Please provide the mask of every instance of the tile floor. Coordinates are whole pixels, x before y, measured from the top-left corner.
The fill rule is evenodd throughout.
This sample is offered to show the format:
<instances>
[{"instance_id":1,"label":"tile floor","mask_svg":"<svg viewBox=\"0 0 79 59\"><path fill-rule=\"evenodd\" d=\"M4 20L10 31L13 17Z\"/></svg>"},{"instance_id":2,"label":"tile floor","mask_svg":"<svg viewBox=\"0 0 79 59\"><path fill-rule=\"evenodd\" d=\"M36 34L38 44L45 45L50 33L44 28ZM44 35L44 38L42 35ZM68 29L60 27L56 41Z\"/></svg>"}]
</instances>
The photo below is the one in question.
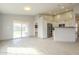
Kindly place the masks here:
<instances>
[{"instance_id":1,"label":"tile floor","mask_svg":"<svg viewBox=\"0 0 79 59\"><path fill-rule=\"evenodd\" d=\"M45 39L41 39L33 37L29 38L25 38L17 39L10 40L0 41L0 54L3 55L21 55L19 54L24 55L78 55L79 53L79 42L74 42L76 43L70 42L56 42L52 39L54 38Z\"/></svg>"}]
</instances>

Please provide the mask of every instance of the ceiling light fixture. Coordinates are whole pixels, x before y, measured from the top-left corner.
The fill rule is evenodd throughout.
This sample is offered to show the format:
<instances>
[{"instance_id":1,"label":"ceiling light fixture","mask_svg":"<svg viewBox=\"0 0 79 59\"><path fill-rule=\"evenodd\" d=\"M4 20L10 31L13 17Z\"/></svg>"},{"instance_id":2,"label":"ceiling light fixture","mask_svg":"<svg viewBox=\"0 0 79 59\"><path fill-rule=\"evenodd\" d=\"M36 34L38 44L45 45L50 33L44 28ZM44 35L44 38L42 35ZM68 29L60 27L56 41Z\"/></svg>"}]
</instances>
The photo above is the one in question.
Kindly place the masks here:
<instances>
[{"instance_id":1,"label":"ceiling light fixture","mask_svg":"<svg viewBox=\"0 0 79 59\"><path fill-rule=\"evenodd\" d=\"M27 7L29 6L25 7L24 6L24 10L29 11L31 10L31 7Z\"/></svg>"}]
</instances>

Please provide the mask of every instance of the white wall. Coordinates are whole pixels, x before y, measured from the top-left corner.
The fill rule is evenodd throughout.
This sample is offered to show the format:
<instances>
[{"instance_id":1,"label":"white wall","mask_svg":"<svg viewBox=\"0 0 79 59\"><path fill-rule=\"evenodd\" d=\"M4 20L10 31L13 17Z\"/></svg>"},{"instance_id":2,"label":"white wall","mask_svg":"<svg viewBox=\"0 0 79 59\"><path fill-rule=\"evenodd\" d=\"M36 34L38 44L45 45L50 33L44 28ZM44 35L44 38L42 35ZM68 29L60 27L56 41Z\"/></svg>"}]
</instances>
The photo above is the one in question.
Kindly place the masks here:
<instances>
[{"instance_id":1,"label":"white wall","mask_svg":"<svg viewBox=\"0 0 79 59\"><path fill-rule=\"evenodd\" d=\"M14 36L12 35L13 33L13 21L16 20L22 22L28 23L29 25L28 29L29 27L29 36L33 36L34 35L33 31L34 33L33 29L34 30L33 24L34 18L33 16L29 16L17 15L4 14L0 14L1 17L0 20L2 24L2 26L0 26L1 29L2 27L2 31L0 31L2 33L0 35L3 37L0 39L10 39Z\"/></svg>"}]
</instances>

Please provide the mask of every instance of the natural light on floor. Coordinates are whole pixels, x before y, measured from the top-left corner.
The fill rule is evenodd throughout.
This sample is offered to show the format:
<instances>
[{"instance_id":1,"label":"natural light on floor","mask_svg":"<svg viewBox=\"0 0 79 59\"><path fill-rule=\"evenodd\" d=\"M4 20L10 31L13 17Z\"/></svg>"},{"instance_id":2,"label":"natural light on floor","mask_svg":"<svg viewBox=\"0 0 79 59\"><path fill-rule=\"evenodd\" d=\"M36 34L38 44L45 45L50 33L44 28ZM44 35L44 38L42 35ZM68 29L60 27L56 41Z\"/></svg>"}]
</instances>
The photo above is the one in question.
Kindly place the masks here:
<instances>
[{"instance_id":1,"label":"natural light on floor","mask_svg":"<svg viewBox=\"0 0 79 59\"><path fill-rule=\"evenodd\" d=\"M16 54L40 54L40 53L37 49L33 48L29 48L17 47L8 47L7 49L7 53Z\"/></svg>"}]
</instances>

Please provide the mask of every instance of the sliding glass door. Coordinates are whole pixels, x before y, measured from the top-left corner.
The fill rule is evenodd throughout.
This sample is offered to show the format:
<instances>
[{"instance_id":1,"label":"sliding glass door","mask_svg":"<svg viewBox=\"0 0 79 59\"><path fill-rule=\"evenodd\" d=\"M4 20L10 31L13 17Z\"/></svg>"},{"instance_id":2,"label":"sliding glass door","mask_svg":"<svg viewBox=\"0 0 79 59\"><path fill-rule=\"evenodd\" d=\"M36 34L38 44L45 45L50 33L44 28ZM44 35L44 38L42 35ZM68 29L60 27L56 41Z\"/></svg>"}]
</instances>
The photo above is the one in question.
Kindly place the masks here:
<instances>
[{"instance_id":1,"label":"sliding glass door","mask_svg":"<svg viewBox=\"0 0 79 59\"><path fill-rule=\"evenodd\" d=\"M13 38L20 38L21 36L21 24L19 23L14 23L13 26Z\"/></svg>"},{"instance_id":2,"label":"sliding glass door","mask_svg":"<svg viewBox=\"0 0 79 59\"><path fill-rule=\"evenodd\" d=\"M13 23L13 38L19 38L28 36L28 26L25 24L17 23Z\"/></svg>"},{"instance_id":3,"label":"sliding glass door","mask_svg":"<svg viewBox=\"0 0 79 59\"><path fill-rule=\"evenodd\" d=\"M22 24L22 28L21 26L22 30L21 33L23 34L20 36L24 37L28 36L28 26L26 24Z\"/></svg>"}]
</instances>

